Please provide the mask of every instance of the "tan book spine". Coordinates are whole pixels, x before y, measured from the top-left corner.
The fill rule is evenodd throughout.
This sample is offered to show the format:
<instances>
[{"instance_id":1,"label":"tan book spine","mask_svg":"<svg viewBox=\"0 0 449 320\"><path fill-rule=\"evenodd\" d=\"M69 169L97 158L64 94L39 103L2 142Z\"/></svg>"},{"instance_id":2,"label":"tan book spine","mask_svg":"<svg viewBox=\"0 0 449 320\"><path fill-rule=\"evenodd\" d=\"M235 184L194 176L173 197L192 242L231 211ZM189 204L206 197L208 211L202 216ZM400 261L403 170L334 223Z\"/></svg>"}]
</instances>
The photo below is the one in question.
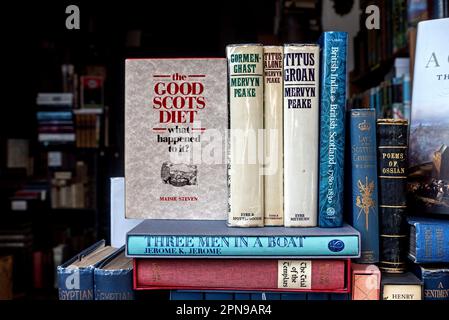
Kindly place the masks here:
<instances>
[{"instance_id":1,"label":"tan book spine","mask_svg":"<svg viewBox=\"0 0 449 320\"><path fill-rule=\"evenodd\" d=\"M229 226L248 227L260 227L264 225L264 198L263 175L263 71L263 46L259 44L229 45L226 49L229 74L229 123L230 127L228 144L228 185L229 191L228 222Z\"/></svg>"},{"instance_id":2,"label":"tan book spine","mask_svg":"<svg viewBox=\"0 0 449 320\"><path fill-rule=\"evenodd\" d=\"M282 226L284 222L283 205L283 46L264 46L264 201L264 224L267 226Z\"/></svg>"}]
</instances>

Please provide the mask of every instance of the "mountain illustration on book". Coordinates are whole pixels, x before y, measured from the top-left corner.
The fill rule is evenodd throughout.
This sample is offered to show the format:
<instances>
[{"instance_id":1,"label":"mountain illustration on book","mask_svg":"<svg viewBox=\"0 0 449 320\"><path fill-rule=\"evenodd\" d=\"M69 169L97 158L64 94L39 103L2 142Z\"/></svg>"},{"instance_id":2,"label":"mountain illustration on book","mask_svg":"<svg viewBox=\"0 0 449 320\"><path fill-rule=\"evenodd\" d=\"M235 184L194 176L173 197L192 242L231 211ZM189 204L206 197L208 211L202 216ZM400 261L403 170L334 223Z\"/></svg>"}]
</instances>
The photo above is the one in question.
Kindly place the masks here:
<instances>
[{"instance_id":1,"label":"mountain illustration on book","mask_svg":"<svg viewBox=\"0 0 449 320\"><path fill-rule=\"evenodd\" d=\"M179 164L175 164L166 161L162 163L161 170L161 177L164 184L169 184L176 187L181 187L189 185L197 185L197 178L198 172L197 165Z\"/></svg>"},{"instance_id":2,"label":"mountain illustration on book","mask_svg":"<svg viewBox=\"0 0 449 320\"><path fill-rule=\"evenodd\" d=\"M365 219L365 226L366 230L369 230L369 221L368 217L371 210L375 215L375 208L374 210L375 202L373 199L374 185L374 181L369 182L368 177L364 177L366 178L365 184L363 184L361 180L358 180L357 185L360 194L356 198L356 206L361 209L358 214L357 219L359 219L362 213L364 213Z\"/></svg>"},{"instance_id":3,"label":"mountain illustration on book","mask_svg":"<svg viewBox=\"0 0 449 320\"><path fill-rule=\"evenodd\" d=\"M426 212L443 213L448 212L449 208L449 148L444 143L438 150L433 153L433 161L422 164L410 168L408 187L408 191L410 195L410 199L421 208L425 209Z\"/></svg>"}]
</instances>

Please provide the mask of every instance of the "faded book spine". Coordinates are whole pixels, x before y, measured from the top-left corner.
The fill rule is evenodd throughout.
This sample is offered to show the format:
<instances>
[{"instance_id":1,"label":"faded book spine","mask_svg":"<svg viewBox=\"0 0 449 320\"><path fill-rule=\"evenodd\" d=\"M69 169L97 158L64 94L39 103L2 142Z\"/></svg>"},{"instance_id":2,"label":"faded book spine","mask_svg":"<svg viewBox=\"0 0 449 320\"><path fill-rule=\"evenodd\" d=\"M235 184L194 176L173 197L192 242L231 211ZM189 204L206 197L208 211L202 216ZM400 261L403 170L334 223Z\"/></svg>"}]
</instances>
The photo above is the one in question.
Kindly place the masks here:
<instances>
[{"instance_id":1,"label":"faded book spine","mask_svg":"<svg viewBox=\"0 0 449 320\"><path fill-rule=\"evenodd\" d=\"M283 193L283 108L283 46L264 46L264 155L265 153L264 162L264 224L268 226L282 226L284 222Z\"/></svg>"},{"instance_id":2,"label":"faded book spine","mask_svg":"<svg viewBox=\"0 0 449 320\"><path fill-rule=\"evenodd\" d=\"M379 226L378 203L377 164L376 139L376 115L374 109L354 109L350 111L350 129L352 180L352 224L361 234L361 258L356 262L373 264L379 262Z\"/></svg>"},{"instance_id":3,"label":"faded book spine","mask_svg":"<svg viewBox=\"0 0 449 320\"><path fill-rule=\"evenodd\" d=\"M284 46L284 149L285 191L285 227L312 227L317 226L318 186L319 104L319 66L320 62L318 45L300 44L289 44Z\"/></svg>"},{"instance_id":4,"label":"faded book spine","mask_svg":"<svg viewBox=\"0 0 449 320\"><path fill-rule=\"evenodd\" d=\"M332 227L341 227L343 223L343 212L344 166L345 132L346 79L347 41L348 36L346 32L324 32L320 39L321 51L321 74L320 83L321 87L320 96L321 109L320 112L320 143L319 168L320 172L319 179L319 226L327 228Z\"/></svg>"},{"instance_id":5,"label":"faded book spine","mask_svg":"<svg viewBox=\"0 0 449 320\"><path fill-rule=\"evenodd\" d=\"M380 266L381 271L389 273L401 273L405 272L407 236L406 205L406 178L408 141L407 137L408 127L408 123L406 120L394 119L377 119L378 139L379 210L380 212Z\"/></svg>"},{"instance_id":6,"label":"faded book spine","mask_svg":"<svg viewBox=\"0 0 449 320\"><path fill-rule=\"evenodd\" d=\"M259 154L263 155L263 46L259 44L249 44L247 45L228 45L226 51L228 62L229 88L228 92L229 98L229 109L228 166L228 188L229 192L228 213L228 226L245 227L259 227L264 226L264 195L262 158Z\"/></svg>"},{"instance_id":7,"label":"faded book spine","mask_svg":"<svg viewBox=\"0 0 449 320\"><path fill-rule=\"evenodd\" d=\"M226 260L206 259L187 260L183 259L135 259L135 277L136 289L194 289L201 290L208 289L231 290L258 290L289 291L338 291L342 292L346 291L345 279L346 260L265 260L231 259Z\"/></svg>"}]
</instances>

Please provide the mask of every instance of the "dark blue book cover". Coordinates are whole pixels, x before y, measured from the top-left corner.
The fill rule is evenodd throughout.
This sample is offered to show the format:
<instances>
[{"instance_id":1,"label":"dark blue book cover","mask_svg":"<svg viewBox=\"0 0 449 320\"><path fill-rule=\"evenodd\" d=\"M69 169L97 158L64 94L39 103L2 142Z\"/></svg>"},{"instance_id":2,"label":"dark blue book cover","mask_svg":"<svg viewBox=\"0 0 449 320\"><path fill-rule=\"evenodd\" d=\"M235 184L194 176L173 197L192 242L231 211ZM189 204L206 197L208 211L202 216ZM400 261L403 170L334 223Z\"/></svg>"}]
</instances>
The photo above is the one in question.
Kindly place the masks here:
<instances>
[{"instance_id":1,"label":"dark blue book cover","mask_svg":"<svg viewBox=\"0 0 449 320\"><path fill-rule=\"evenodd\" d=\"M195 292L185 291L171 290L170 293L170 300L204 300L204 293L202 292Z\"/></svg>"},{"instance_id":2,"label":"dark blue book cover","mask_svg":"<svg viewBox=\"0 0 449 320\"><path fill-rule=\"evenodd\" d=\"M445 220L415 217L407 219L410 226L410 235L409 258L414 262L419 264L422 263L449 263L449 220Z\"/></svg>"},{"instance_id":3,"label":"dark blue book cover","mask_svg":"<svg viewBox=\"0 0 449 320\"><path fill-rule=\"evenodd\" d=\"M207 300L234 300L234 294L231 292L205 292L204 295L204 299Z\"/></svg>"},{"instance_id":4,"label":"dark blue book cover","mask_svg":"<svg viewBox=\"0 0 449 320\"><path fill-rule=\"evenodd\" d=\"M379 226L378 203L377 170L376 127L376 114L374 109L354 109L349 112L350 118L350 137L351 159L351 175L352 181L351 185L352 193L351 201L352 205L352 214L351 218L352 226L360 232L361 236L361 256L356 262L373 264L379 262Z\"/></svg>"},{"instance_id":5,"label":"dark blue book cover","mask_svg":"<svg viewBox=\"0 0 449 320\"><path fill-rule=\"evenodd\" d=\"M320 81L321 85L320 96L320 145L319 168L320 173L319 186L319 226L327 228L343 226L343 214L344 164L345 128L346 84L347 35L347 32L324 32L320 38L320 54L321 67L320 73L321 77Z\"/></svg>"},{"instance_id":6,"label":"dark blue book cover","mask_svg":"<svg viewBox=\"0 0 449 320\"><path fill-rule=\"evenodd\" d=\"M329 294L325 293L307 293L307 300L329 300L330 296Z\"/></svg>"},{"instance_id":7,"label":"dark blue book cover","mask_svg":"<svg viewBox=\"0 0 449 320\"><path fill-rule=\"evenodd\" d=\"M417 265L415 271L415 272L419 279L423 282L424 288L424 300L449 300L449 267L440 267L434 266L430 267Z\"/></svg>"},{"instance_id":8,"label":"dark blue book cover","mask_svg":"<svg viewBox=\"0 0 449 320\"><path fill-rule=\"evenodd\" d=\"M91 264L81 267L74 267L75 264L96 251L105 247L105 241L101 240L83 251L63 264L57 267L58 288L59 294L59 300L94 300L94 274L95 264Z\"/></svg>"},{"instance_id":9,"label":"dark blue book cover","mask_svg":"<svg viewBox=\"0 0 449 320\"><path fill-rule=\"evenodd\" d=\"M94 271L95 300L134 300L132 259L125 257L124 246L106 259L95 268Z\"/></svg>"}]
</instances>

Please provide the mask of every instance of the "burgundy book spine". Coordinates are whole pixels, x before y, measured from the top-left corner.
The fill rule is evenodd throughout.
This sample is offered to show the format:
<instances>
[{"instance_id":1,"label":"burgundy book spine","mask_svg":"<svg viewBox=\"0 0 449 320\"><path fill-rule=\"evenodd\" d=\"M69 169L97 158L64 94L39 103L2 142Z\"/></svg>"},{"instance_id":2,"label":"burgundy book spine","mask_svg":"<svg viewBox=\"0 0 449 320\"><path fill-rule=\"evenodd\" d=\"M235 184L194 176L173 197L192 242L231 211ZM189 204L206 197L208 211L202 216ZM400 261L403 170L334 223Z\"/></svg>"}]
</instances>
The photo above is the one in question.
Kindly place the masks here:
<instances>
[{"instance_id":1,"label":"burgundy book spine","mask_svg":"<svg viewBox=\"0 0 449 320\"><path fill-rule=\"evenodd\" d=\"M346 271L349 267L349 260L266 260L232 259L228 260L218 259L134 259L134 286L136 290L169 289L191 289L240 290L302 291L312 291L335 292L347 290L348 285L345 279ZM307 267L303 269L302 262L306 263Z\"/></svg>"}]
</instances>

